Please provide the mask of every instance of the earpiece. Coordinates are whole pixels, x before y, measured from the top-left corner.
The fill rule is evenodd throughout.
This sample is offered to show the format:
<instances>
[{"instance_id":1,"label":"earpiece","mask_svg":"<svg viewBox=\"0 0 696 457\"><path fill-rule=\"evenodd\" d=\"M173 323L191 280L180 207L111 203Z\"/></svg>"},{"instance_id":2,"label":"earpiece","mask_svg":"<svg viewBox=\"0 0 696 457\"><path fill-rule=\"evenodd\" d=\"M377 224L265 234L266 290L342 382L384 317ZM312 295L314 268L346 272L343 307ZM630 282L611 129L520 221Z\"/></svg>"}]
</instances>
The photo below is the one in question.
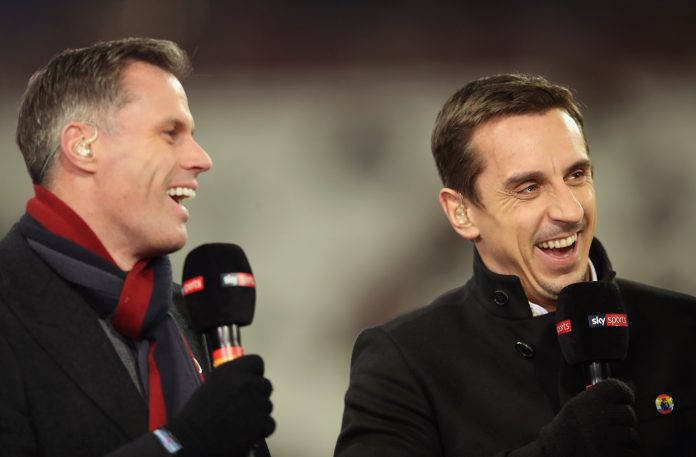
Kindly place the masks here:
<instances>
[{"instance_id":1,"label":"earpiece","mask_svg":"<svg viewBox=\"0 0 696 457\"><path fill-rule=\"evenodd\" d=\"M469 221L468 217L467 217L465 209L463 205L459 205L455 210L455 217L458 223L462 225L467 224Z\"/></svg>"},{"instance_id":2,"label":"earpiece","mask_svg":"<svg viewBox=\"0 0 696 457\"><path fill-rule=\"evenodd\" d=\"M83 140L76 143L75 144L73 148L74 152L78 155L82 157L87 158L92 156L92 151L90 147L86 145L84 140Z\"/></svg>"},{"instance_id":3,"label":"earpiece","mask_svg":"<svg viewBox=\"0 0 696 457\"><path fill-rule=\"evenodd\" d=\"M91 138L87 139L83 139L75 143L73 147L73 151L78 155L84 158L88 158L92 156L92 151L89 145L97 139L98 135L98 131L97 127L90 123L87 124L91 125L95 129L95 133Z\"/></svg>"}]
</instances>

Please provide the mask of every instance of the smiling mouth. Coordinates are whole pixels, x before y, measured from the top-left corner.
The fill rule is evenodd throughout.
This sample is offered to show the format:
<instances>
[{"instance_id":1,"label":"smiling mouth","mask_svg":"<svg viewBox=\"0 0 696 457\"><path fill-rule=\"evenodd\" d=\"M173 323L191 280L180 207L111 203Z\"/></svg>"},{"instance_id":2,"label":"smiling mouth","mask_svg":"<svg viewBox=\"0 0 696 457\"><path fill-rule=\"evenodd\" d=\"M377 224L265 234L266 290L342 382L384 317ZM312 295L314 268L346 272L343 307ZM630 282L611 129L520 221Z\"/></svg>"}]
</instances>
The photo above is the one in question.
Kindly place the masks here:
<instances>
[{"instance_id":1,"label":"smiling mouth","mask_svg":"<svg viewBox=\"0 0 696 457\"><path fill-rule=\"evenodd\" d=\"M564 253L570 251L574 246L576 242L578 237L577 233L572 235L565 238L558 239L545 241L536 244L536 247L546 252L551 253Z\"/></svg>"},{"instance_id":2,"label":"smiling mouth","mask_svg":"<svg viewBox=\"0 0 696 457\"><path fill-rule=\"evenodd\" d=\"M167 190L168 196L173 199L176 203L181 204L183 201L195 198L196 192L194 189L186 187L172 187Z\"/></svg>"}]
</instances>

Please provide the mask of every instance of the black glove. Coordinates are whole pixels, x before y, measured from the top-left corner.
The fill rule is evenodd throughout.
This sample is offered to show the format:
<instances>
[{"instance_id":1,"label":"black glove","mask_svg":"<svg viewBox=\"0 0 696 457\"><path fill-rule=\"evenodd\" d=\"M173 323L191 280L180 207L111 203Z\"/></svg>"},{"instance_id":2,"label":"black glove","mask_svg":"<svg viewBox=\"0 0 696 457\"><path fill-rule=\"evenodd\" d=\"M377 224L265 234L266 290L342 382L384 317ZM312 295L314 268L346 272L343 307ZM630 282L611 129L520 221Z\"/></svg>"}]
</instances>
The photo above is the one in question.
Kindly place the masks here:
<instances>
[{"instance_id":1,"label":"black glove","mask_svg":"<svg viewBox=\"0 0 696 457\"><path fill-rule=\"evenodd\" d=\"M607 379L582 392L565 404L552 422L540 430L540 442L545 454L550 457L619 457L638 456L639 439L635 427L637 420L633 408L634 396L629 386L616 379Z\"/></svg>"},{"instance_id":2,"label":"black glove","mask_svg":"<svg viewBox=\"0 0 696 457\"><path fill-rule=\"evenodd\" d=\"M230 361L214 369L205 383L196 390L179 415L169 422L166 427L182 445L182 450L177 453L177 457L229 457L246 456L253 445L259 442L272 433L275 428L275 422L270 416L272 405L269 398L272 390L271 384L263 375L264 368L262 359L254 354Z\"/></svg>"}]
</instances>

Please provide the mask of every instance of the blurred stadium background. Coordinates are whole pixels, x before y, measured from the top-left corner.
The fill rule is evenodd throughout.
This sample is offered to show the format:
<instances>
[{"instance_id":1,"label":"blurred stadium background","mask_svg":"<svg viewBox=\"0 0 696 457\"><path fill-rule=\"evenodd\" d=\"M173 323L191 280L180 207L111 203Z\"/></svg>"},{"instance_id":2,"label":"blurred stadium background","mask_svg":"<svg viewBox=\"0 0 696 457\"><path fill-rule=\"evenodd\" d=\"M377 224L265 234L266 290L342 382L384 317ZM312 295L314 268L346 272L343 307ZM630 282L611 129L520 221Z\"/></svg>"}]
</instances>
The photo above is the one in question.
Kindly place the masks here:
<instances>
[{"instance_id":1,"label":"blurred stadium background","mask_svg":"<svg viewBox=\"0 0 696 457\"><path fill-rule=\"evenodd\" d=\"M234 242L244 247L258 280L257 314L253 326L242 332L247 351L262 354L275 389L273 397L278 428L269 442L274 457L317 457L331 455L339 428L352 344L359 330L425 304L442 292L463 283L470 273L471 247L451 231L437 204L438 179L429 151L429 138L435 115L447 97L469 80L487 74L513 71L537 73L573 88L585 107L586 131L595 164L599 214L598 231L620 275L696 295L691 256L695 254L696 194L696 27L696 3L684 1L450 1L110 0L78 1L0 0L0 147L2 152L0 229L5 232L21 214L32 189L14 139L16 106L29 76L59 50L123 36L149 36L176 40L191 54L196 74L184 83L197 124L197 138L214 159L214 169L202 177L198 197L188 205L192 214L189 246L172 257L178 279L186 252L203 242Z\"/></svg>"}]
</instances>

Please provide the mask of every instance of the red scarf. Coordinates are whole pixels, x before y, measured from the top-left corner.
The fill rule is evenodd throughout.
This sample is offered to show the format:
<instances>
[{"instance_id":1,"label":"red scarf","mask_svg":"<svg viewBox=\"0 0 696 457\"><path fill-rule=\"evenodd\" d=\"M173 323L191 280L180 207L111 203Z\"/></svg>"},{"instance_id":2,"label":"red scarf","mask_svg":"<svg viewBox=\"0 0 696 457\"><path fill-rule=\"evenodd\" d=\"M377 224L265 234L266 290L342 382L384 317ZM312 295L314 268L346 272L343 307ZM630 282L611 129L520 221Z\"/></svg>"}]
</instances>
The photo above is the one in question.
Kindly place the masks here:
<instances>
[{"instance_id":1,"label":"red scarf","mask_svg":"<svg viewBox=\"0 0 696 457\"><path fill-rule=\"evenodd\" d=\"M28 200L26 208L27 212L46 229L53 234L68 240L101 257L116 266L115 262L97 236L82 218L58 197L42 187L34 185L35 197ZM145 317L151 302L154 282L154 271L150 264L150 259L144 259L137 262L127 274L115 311L111 319L115 329L121 334L136 341L146 338ZM167 416L160 375L155 358L156 341L149 338L148 363L148 389L149 417L148 422L150 431L157 429L165 424Z\"/></svg>"}]
</instances>

